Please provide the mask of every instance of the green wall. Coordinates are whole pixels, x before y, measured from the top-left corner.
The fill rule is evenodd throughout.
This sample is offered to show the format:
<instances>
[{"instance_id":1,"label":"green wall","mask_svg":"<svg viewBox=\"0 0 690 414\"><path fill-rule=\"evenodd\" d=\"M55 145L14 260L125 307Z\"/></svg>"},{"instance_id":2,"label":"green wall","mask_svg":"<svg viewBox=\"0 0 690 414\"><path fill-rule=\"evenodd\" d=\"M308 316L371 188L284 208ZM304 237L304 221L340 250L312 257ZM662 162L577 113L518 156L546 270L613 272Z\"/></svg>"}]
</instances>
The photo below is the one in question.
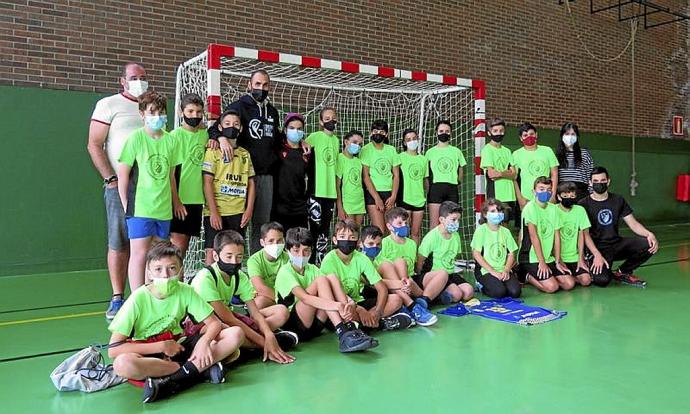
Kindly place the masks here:
<instances>
[{"instance_id":1,"label":"green wall","mask_svg":"<svg viewBox=\"0 0 690 414\"><path fill-rule=\"evenodd\" d=\"M96 101L104 95L90 93L0 86L0 112L5 117L2 140L5 149L0 153L2 200L0 207L2 230L0 236L0 276L32 273L105 268L106 243L101 179L91 164L86 148L89 119ZM628 198L638 217L648 221L690 221L690 203L679 203L674 200L675 176L682 172L690 172L690 143L647 138L638 140L638 197ZM592 150L596 163L607 166L613 175L612 190L627 196L630 170L630 138L583 133L583 143ZM554 146L559 131L544 130L539 132L543 144ZM518 145L515 128L507 132L506 145L514 150Z\"/></svg>"}]
</instances>

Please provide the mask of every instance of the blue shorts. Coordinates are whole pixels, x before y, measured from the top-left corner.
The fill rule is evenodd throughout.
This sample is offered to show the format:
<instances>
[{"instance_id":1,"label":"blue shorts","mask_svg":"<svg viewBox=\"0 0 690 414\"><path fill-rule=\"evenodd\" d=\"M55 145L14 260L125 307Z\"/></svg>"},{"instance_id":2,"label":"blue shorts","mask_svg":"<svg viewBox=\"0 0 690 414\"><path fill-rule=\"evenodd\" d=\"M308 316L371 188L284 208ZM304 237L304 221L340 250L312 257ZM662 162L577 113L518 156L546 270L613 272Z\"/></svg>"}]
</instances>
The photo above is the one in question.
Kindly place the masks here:
<instances>
[{"instance_id":1,"label":"blue shorts","mask_svg":"<svg viewBox=\"0 0 690 414\"><path fill-rule=\"evenodd\" d=\"M150 237L154 236L160 239L169 239L171 220L159 220L150 218L134 217L127 217L126 221L128 234L129 239L137 239Z\"/></svg>"}]
</instances>

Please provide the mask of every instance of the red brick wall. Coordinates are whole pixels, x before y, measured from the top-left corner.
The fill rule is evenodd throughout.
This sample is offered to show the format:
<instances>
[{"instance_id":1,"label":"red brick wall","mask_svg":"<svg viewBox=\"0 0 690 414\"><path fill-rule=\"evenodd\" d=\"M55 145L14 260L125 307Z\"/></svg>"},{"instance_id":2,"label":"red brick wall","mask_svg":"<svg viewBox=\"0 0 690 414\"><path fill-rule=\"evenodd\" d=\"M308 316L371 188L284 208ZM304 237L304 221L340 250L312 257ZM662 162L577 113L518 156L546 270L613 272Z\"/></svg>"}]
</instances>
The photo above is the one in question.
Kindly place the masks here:
<instances>
[{"instance_id":1,"label":"red brick wall","mask_svg":"<svg viewBox=\"0 0 690 414\"><path fill-rule=\"evenodd\" d=\"M630 25L618 22L615 11L590 15L588 0L571 2L577 28L573 27L564 7L557 0L351 1L260 0L244 1L18 1L0 2L0 84L104 92L116 90L119 65L130 59L144 62L154 87L173 95L176 65L202 51L211 41L263 49L485 79L488 86L488 115L501 115L514 124L527 119L542 127L557 127L566 119L576 120L584 130L630 135L631 76L630 51L617 61L602 64L586 55L575 34L580 33L585 44L600 56L616 56L628 42ZM690 115L689 34L688 23L679 23L636 32L637 135L668 136L671 114Z\"/></svg>"}]
</instances>

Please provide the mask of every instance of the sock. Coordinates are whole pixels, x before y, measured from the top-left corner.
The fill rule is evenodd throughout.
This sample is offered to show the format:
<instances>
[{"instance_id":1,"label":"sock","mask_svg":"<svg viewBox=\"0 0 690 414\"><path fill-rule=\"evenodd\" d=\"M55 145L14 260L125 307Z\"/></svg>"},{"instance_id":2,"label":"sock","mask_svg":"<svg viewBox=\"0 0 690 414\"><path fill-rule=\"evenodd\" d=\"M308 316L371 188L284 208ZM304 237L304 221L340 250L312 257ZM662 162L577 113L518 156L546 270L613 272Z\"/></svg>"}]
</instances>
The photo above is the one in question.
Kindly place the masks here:
<instances>
[{"instance_id":1,"label":"sock","mask_svg":"<svg viewBox=\"0 0 690 414\"><path fill-rule=\"evenodd\" d=\"M200 375L197 369L191 361L187 361L181 366L179 370L174 373L170 375L170 379L177 382L191 379Z\"/></svg>"},{"instance_id":2,"label":"sock","mask_svg":"<svg viewBox=\"0 0 690 414\"><path fill-rule=\"evenodd\" d=\"M124 294L122 293L114 293L112 296L112 298L118 297L118 296L122 299L124 298Z\"/></svg>"},{"instance_id":3,"label":"sock","mask_svg":"<svg viewBox=\"0 0 690 414\"><path fill-rule=\"evenodd\" d=\"M429 297L425 296L421 296L420 299L424 300L426 302L427 308L429 308L431 303L431 299Z\"/></svg>"},{"instance_id":4,"label":"sock","mask_svg":"<svg viewBox=\"0 0 690 414\"><path fill-rule=\"evenodd\" d=\"M411 304L406 307L408 310L408 311L412 312L414 307L417 304L413 301Z\"/></svg>"},{"instance_id":5,"label":"sock","mask_svg":"<svg viewBox=\"0 0 690 414\"><path fill-rule=\"evenodd\" d=\"M338 337L341 337L343 333L347 332L349 330L349 326L344 323L345 322L340 322L339 324L335 326L335 331Z\"/></svg>"}]
</instances>

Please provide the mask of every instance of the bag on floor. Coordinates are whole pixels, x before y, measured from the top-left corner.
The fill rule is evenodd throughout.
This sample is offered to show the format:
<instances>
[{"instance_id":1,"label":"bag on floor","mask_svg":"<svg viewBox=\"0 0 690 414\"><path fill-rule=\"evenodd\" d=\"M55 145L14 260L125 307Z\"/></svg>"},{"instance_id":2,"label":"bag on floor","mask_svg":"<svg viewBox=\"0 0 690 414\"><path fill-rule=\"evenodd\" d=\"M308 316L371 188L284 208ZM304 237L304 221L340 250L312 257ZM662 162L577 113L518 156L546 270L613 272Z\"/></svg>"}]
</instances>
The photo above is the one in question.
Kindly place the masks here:
<instances>
[{"instance_id":1,"label":"bag on floor","mask_svg":"<svg viewBox=\"0 0 690 414\"><path fill-rule=\"evenodd\" d=\"M94 346L90 346L67 358L57 367L53 371L50 375L52 381L58 391L80 391L90 393L106 389L121 384L127 380L114 374L113 366L104 364L100 348Z\"/></svg>"}]
</instances>

